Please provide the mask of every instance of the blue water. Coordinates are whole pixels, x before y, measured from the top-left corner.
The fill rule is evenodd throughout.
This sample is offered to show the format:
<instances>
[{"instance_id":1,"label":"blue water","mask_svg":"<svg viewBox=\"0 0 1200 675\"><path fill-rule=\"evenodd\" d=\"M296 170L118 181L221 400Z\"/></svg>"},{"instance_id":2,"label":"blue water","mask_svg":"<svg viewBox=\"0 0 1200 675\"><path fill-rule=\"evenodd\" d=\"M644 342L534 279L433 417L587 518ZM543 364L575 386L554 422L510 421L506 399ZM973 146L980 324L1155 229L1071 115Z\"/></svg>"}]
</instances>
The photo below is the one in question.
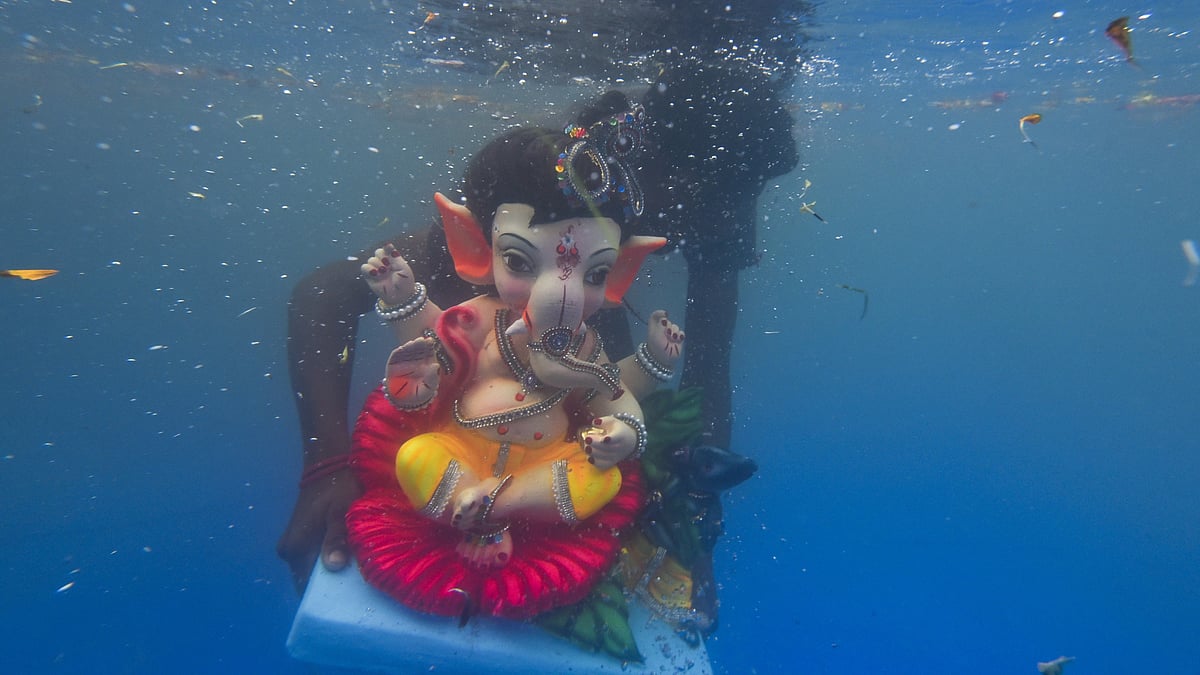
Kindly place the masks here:
<instances>
[{"instance_id":1,"label":"blue water","mask_svg":"<svg viewBox=\"0 0 1200 675\"><path fill-rule=\"evenodd\" d=\"M1195 178L1200 172L1200 109L1162 98L1200 94L1200 11L1188 2L1133 8L1113 3L916 2L885 10L852 0L819 5L813 59L793 91L802 167L770 184L760 204L762 264L742 275L743 306L735 346L735 449L758 459L760 474L727 496L727 535L717 551L723 623L708 645L718 673L1036 673L1035 662L1076 655L1067 673L1200 672L1200 503L1197 499L1200 287L1186 287L1181 240L1200 238ZM543 121L602 87L549 76L488 80L494 64L444 69L420 60L456 54L414 32L425 12L409 2L348 2L331 9L275 3L59 3L0 1L0 182L0 268L58 267L63 273L39 283L0 279L4 387L0 388L0 641L12 672L305 672L283 649L297 597L273 547L294 501L300 444L286 374L284 309L292 284L309 271L429 217L431 191L452 186L473 149L512 122ZM357 395L373 380L389 337L375 327L364 330ZM1132 13L1136 68L1101 33L1111 18ZM1038 148L1022 142L1016 120L1035 111L1045 117L1028 131ZM823 223L798 208L812 199Z\"/></svg>"}]
</instances>

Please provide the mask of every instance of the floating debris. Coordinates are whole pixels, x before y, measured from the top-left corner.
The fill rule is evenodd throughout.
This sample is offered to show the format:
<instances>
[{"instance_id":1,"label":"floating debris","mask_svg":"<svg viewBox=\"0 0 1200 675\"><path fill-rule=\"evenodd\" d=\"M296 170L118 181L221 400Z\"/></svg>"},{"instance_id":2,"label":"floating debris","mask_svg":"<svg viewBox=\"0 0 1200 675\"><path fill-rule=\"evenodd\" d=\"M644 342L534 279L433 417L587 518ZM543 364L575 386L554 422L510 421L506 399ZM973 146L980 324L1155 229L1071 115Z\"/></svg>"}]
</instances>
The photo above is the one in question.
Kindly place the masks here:
<instances>
[{"instance_id":1,"label":"floating debris","mask_svg":"<svg viewBox=\"0 0 1200 675\"><path fill-rule=\"evenodd\" d=\"M464 598L463 606L459 617L458 626L460 629L465 627L476 610L474 600L469 592L460 588L456 587L448 590L447 594L458 594Z\"/></svg>"},{"instance_id":2,"label":"floating debris","mask_svg":"<svg viewBox=\"0 0 1200 675\"><path fill-rule=\"evenodd\" d=\"M844 284L837 284L838 287L853 292L862 293L864 302L861 315L860 316L860 320L865 318L869 304L869 294L865 289L854 287Z\"/></svg>"},{"instance_id":3,"label":"floating debris","mask_svg":"<svg viewBox=\"0 0 1200 675\"><path fill-rule=\"evenodd\" d=\"M190 191L186 194L190 197L201 200L205 200L207 196L203 193L199 192L194 192Z\"/></svg>"},{"instance_id":4,"label":"floating debris","mask_svg":"<svg viewBox=\"0 0 1200 675\"><path fill-rule=\"evenodd\" d=\"M1132 47L1131 30L1128 25L1130 16L1123 16L1111 22L1107 27L1104 34L1117 45L1126 56L1126 61L1134 65L1137 65L1134 60Z\"/></svg>"},{"instance_id":5,"label":"floating debris","mask_svg":"<svg viewBox=\"0 0 1200 675\"><path fill-rule=\"evenodd\" d=\"M238 318L242 317L258 309L258 306L253 306L243 311L237 315L237 319Z\"/></svg>"},{"instance_id":6,"label":"floating debris","mask_svg":"<svg viewBox=\"0 0 1200 675\"><path fill-rule=\"evenodd\" d=\"M16 278L33 281L40 280L57 274L60 270L48 269L13 269L9 270L0 270L0 277L7 277Z\"/></svg>"},{"instance_id":7,"label":"floating debris","mask_svg":"<svg viewBox=\"0 0 1200 675\"><path fill-rule=\"evenodd\" d=\"M815 207L816 202L815 200L811 202L801 202L800 211L803 213L809 213L823 223L826 222L824 218L814 211L813 207ZM811 180L805 179L803 188L801 192L798 196L799 199L803 200L812 184Z\"/></svg>"},{"instance_id":8,"label":"floating debris","mask_svg":"<svg viewBox=\"0 0 1200 675\"><path fill-rule=\"evenodd\" d=\"M1189 269L1187 275L1182 283L1183 286L1189 287L1195 284L1200 273L1200 254L1197 250L1197 246L1195 240L1188 239L1181 241L1181 247L1186 258L1189 264Z\"/></svg>"},{"instance_id":9,"label":"floating debris","mask_svg":"<svg viewBox=\"0 0 1200 675\"><path fill-rule=\"evenodd\" d=\"M1029 136L1025 128L1025 124L1036 125L1042 121L1042 115L1039 113L1033 113L1021 117L1019 121L1019 129L1025 142L1030 144L1033 148L1037 149L1037 145Z\"/></svg>"},{"instance_id":10,"label":"floating debris","mask_svg":"<svg viewBox=\"0 0 1200 675\"><path fill-rule=\"evenodd\" d=\"M64 584L57 589L54 593L60 594L64 593L70 590L75 585L75 581L71 581Z\"/></svg>"},{"instance_id":11,"label":"floating debris","mask_svg":"<svg viewBox=\"0 0 1200 675\"><path fill-rule=\"evenodd\" d=\"M813 209L817 201L812 202L802 202L799 210L803 213L808 213L814 216L823 223L828 222Z\"/></svg>"}]
</instances>

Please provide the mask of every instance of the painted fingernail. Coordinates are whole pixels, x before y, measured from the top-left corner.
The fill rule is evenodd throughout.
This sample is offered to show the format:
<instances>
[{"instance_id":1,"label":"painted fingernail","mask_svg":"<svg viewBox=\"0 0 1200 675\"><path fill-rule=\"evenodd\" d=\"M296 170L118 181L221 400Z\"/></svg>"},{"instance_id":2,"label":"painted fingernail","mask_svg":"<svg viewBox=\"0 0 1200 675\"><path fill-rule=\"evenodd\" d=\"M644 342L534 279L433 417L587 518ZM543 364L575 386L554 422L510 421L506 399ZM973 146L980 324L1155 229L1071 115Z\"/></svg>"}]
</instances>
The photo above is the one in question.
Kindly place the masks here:
<instances>
[{"instance_id":1,"label":"painted fingernail","mask_svg":"<svg viewBox=\"0 0 1200 675\"><path fill-rule=\"evenodd\" d=\"M590 456L587 459L588 463L591 464L595 465L595 458Z\"/></svg>"},{"instance_id":2,"label":"painted fingernail","mask_svg":"<svg viewBox=\"0 0 1200 675\"><path fill-rule=\"evenodd\" d=\"M373 268L369 270L369 275L372 276L377 276L379 272L375 269Z\"/></svg>"},{"instance_id":3,"label":"painted fingernail","mask_svg":"<svg viewBox=\"0 0 1200 675\"><path fill-rule=\"evenodd\" d=\"M666 318L663 318L660 322L663 327L664 327L668 326L669 322Z\"/></svg>"},{"instance_id":4,"label":"painted fingernail","mask_svg":"<svg viewBox=\"0 0 1200 675\"><path fill-rule=\"evenodd\" d=\"M608 436L605 436L602 440L603 443L610 443L612 439Z\"/></svg>"},{"instance_id":5,"label":"painted fingernail","mask_svg":"<svg viewBox=\"0 0 1200 675\"><path fill-rule=\"evenodd\" d=\"M587 445L591 445L593 441L593 437L587 436L589 437L585 437L585 444Z\"/></svg>"},{"instance_id":6,"label":"painted fingernail","mask_svg":"<svg viewBox=\"0 0 1200 675\"><path fill-rule=\"evenodd\" d=\"M599 426L601 425L603 421L601 418L597 417L592 420L592 424L595 426Z\"/></svg>"}]
</instances>

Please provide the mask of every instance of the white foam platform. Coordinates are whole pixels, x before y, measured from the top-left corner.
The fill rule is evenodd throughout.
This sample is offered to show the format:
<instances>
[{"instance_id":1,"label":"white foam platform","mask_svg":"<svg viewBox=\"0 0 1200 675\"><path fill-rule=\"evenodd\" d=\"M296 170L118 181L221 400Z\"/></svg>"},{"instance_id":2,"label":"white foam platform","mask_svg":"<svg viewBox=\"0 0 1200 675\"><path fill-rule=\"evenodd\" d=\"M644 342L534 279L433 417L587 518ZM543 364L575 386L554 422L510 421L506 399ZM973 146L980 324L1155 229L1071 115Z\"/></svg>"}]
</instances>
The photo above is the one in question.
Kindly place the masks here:
<instances>
[{"instance_id":1,"label":"white foam platform","mask_svg":"<svg viewBox=\"0 0 1200 675\"><path fill-rule=\"evenodd\" d=\"M486 673L490 675L544 673L687 673L711 675L712 670L704 644L693 648L676 635L667 624L653 617L641 601L629 599L630 622L645 663L624 665L607 655L593 653L528 623L476 616L461 630L456 618L430 616L408 609L366 583L354 565L338 573L328 572L318 561L294 621L287 643L291 655L298 660L340 668L389 673Z\"/></svg>"}]
</instances>

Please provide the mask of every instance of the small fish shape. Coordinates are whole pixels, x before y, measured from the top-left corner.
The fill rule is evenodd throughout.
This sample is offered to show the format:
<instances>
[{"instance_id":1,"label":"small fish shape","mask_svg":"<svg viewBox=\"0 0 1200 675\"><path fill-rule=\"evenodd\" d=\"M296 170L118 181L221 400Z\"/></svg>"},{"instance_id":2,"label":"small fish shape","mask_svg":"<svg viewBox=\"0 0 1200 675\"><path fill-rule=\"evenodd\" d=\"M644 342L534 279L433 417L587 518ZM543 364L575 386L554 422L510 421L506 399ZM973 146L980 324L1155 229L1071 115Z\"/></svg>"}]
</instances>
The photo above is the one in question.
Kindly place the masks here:
<instances>
[{"instance_id":1,"label":"small fish shape","mask_svg":"<svg viewBox=\"0 0 1200 675\"><path fill-rule=\"evenodd\" d=\"M1131 36L1132 30L1128 27L1130 16L1124 16L1110 22L1105 31L1105 35L1117 45L1126 56L1126 61L1134 65L1137 65L1134 60L1132 49L1132 41Z\"/></svg>"},{"instance_id":2,"label":"small fish shape","mask_svg":"<svg viewBox=\"0 0 1200 675\"><path fill-rule=\"evenodd\" d=\"M1075 657L1061 656L1049 662L1037 662L1037 670L1043 675L1062 675L1064 665L1075 660Z\"/></svg>"},{"instance_id":3,"label":"small fish shape","mask_svg":"<svg viewBox=\"0 0 1200 675\"><path fill-rule=\"evenodd\" d=\"M290 71L282 67L276 67L276 71L285 76L294 80L298 80Z\"/></svg>"},{"instance_id":4,"label":"small fish shape","mask_svg":"<svg viewBox=\"0 0 1200 675\"><path fill-rule=\"evenodd\" d=\"M207 196L203 193L199 192L194 192L190 191L186 194L190 197L201 200L205 200Z\"/></svg>"},{"instance_id":5,"label":"small fish shape","mask_svg":"<svg viewBox=\"0 0 1200 675\"><path fill-rule=\"evenodd\" d=\"M1037 150L1037 145L1029 136L1025 128L1025 124L1036 125L1042 121L1042 115L1039 113L1033 113L1021 117L1019 121L1019 130L1023 137L1024 142L1028 143Z\"/></svg>"},{"instance_id":6,"label":"small fish shape","mask_svg":"<svg viewBox=\"0 0 1200 675\"><path fill-rule=\"evenodd\" d=\"M429 57L422 59L424 63L435 66L456 68L460 68L466 65L465 61L458 59L446 59Z\"/></svg>"},{"instance_id":7,"label":"small fish shape","mask_svg":"<svg viewBox=\"0 0 1200 675\"><path fill-rule=\"evenodd\" d=\"M348 363L350 355L349 347L347 344L343 349L339 356L339 364L344 365Z\"/></svg>"},{"instance_id":8,"label":"small fish shape","mask_svg":"<svg viewBox=\"0 0 1200 675\"><path fill-rule=\"evenodd\" d=\"M61 586L55 591L58 595L66 592L70 590L75 585L75 581L71 581Z\"/></svg>"},{"instance_id":9,"label":"small fish shape","mask_svg":"<svg viewBox=\"0 0 1200 675\"><path fill-rule=\"evenodd\" d=\"M438 12L427 11L426 16L422 24L418 29L422 29L424 28L433 21L440 16Z\"/></svg>"},{"instance_id":10,"label":"small fish shape","mask_svg":"<svg viewBox=\"0 0 1200 675\"><path fill-rule=\"evenodd\" d=\"M235 121L240 128L246 126L242 123L249 121L264 121L264 114L249 114L239 118Z\"/></svg>"},{"instance_id":11,"label":"small fish shape","mask_svg":"<svg viewBox=\"0 0 1200 675\"><path fill-rule=\"evenodd\" d=\"M506 60L499 67L492 76L491 80L493 79L506 70L511 66L510 62Z\"/></svg>"},{"instance_id":12,"label":"small fish shape","mask_svg":"<svg viewBox=\"0 0 1200 675\"><path fill-rule=\"evenodd\" d=\"M13 269L9 270L0 270L0 277L7 277L16 278L33 281L40 280L57 274L60 270L48 269Z\"/></svg>"}]
</instances>

